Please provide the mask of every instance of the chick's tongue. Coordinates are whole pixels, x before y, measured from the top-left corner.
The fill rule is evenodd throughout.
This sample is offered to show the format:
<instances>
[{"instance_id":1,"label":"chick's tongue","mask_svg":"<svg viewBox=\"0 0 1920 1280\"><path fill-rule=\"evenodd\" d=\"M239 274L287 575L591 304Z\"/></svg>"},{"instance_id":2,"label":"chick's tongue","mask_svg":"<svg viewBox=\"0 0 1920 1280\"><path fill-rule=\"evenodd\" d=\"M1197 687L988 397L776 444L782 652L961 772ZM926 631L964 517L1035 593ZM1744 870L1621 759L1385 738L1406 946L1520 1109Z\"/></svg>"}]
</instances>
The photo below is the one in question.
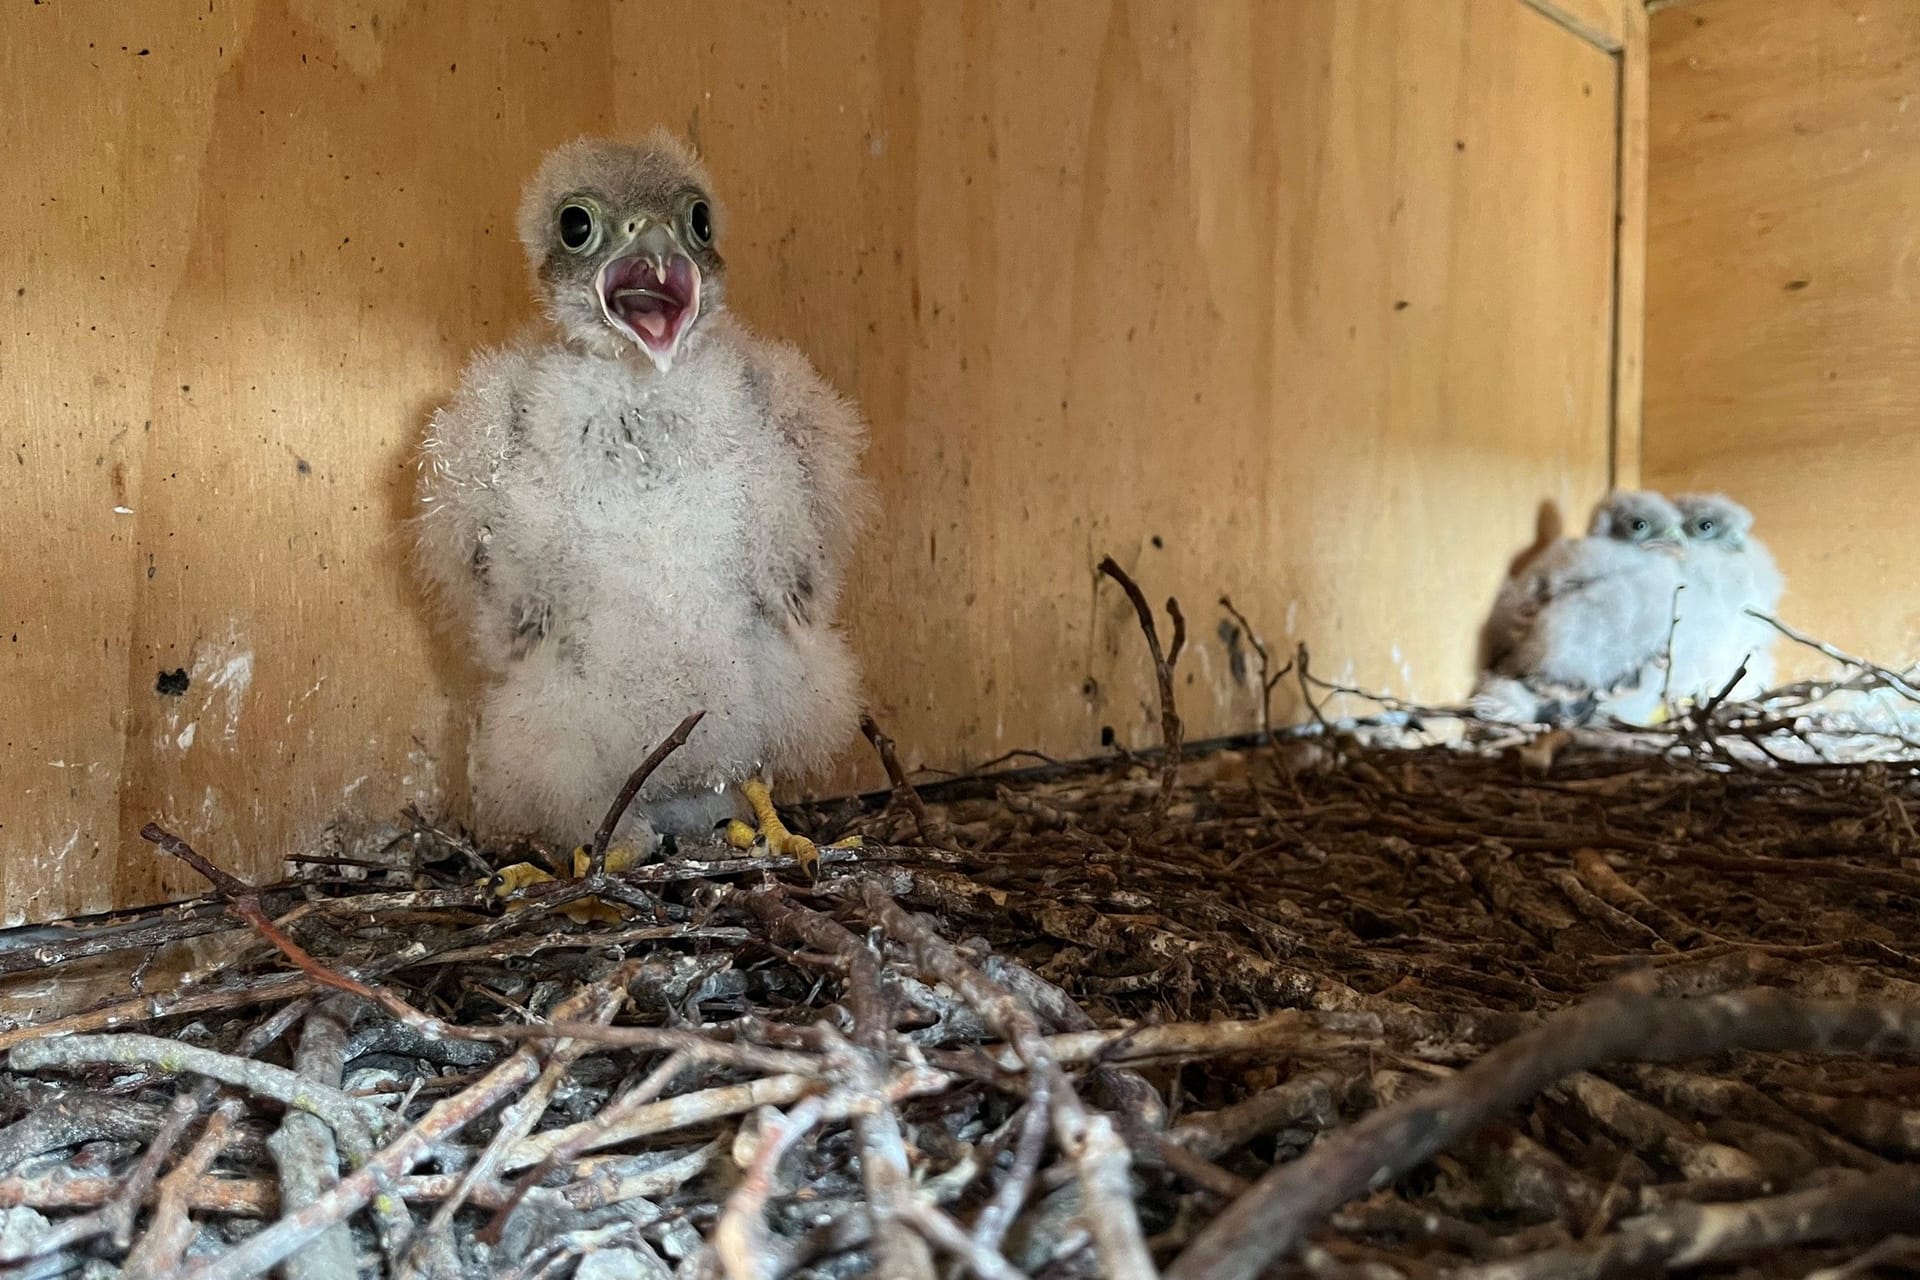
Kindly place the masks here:
<instances>
[{"instance_id":1,"label":"chick's tongue","mask_svg":"<svg viewBox=\"0 0 1920 1280\"><path fill-rule=\"evenodd\" d=\"M657 339L664 336L668 328L666 316L660 310L646 309L632 315L631 319L650 337Z\"/></svg>"}]
</instances>

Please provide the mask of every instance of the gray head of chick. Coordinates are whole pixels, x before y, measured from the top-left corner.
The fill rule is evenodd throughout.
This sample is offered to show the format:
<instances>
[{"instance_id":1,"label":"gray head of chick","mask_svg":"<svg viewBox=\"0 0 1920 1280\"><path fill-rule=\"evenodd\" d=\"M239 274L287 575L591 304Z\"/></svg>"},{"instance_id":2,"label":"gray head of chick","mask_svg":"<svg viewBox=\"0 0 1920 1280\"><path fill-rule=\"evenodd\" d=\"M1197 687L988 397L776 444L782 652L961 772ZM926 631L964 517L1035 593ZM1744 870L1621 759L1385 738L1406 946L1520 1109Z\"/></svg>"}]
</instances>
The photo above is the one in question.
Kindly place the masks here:
<instances>
[{"instance_id":1,"label":"gray head of chick","mask_svg":"<svg viewBox=\"0 0 1920 1280\"><path fill-rule=\"evenodd\" d=\"M715 248L720 220L709 177L692 151L662 129L638 143L583 138L549 153L526 188L518 216L518 231L548 313L565 341L609 359L641 354L664 374L723 306L724 262Z\"/></svg>"},{"instance_id":2,"label":"gray head of chick","mask_svg":"<svg viewBox=\"0 0 1920 1280\"><path fill-rule=\"evenodd\" d=\"M1688 543L1693 546L1711 547L1733 554L1745 549L1753 524L1753 517L1750 511L1724 494L1682 494L1673 499L1682 517L1682 527Z\"/></svg>"},{"instance_id":3,"label":"gray head of chick","mask_svg":"<svg viewBox=\"0 0 1920 1280\"><path fill-rule=\"evenodd\" d=\"M1656 550L1678 550L1681 545L1681 516L1677 507L1662 495L1648 491L1616 491L1596 508L1589 527L1589 536L1607 538L1632 543Z\"/></svg>"}]
</instances>

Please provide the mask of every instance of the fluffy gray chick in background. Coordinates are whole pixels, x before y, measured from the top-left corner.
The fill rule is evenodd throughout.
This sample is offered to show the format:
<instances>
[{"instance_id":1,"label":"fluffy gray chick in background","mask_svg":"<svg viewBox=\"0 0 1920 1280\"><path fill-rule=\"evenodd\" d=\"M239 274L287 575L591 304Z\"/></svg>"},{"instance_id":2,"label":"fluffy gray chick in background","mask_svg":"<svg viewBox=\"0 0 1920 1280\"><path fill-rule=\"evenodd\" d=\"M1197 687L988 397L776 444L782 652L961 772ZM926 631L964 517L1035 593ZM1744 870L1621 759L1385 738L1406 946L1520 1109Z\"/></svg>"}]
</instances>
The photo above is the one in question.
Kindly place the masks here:
<instances>
[{"instance_id":1,"label":"fluffy gray chick in background","mask_svg":"<svg viewBox=\"0 0 1920 1280\"><path fill-rule=\"evenodd\" d=\"M452 400L433 415L422 458L417 561L455 637L487 677L470 762L476 819L491 834L531 835L566 848L589 838L633 767L692 710L708 712L688 742L655 772L619 834L631 856L651 851L654 833L709 833L746 801L767 844L812 866L814 846L779 825L766 781L822 768L855 732L859 708L854 661L834 625L850 551L871 499L857 468L866 433L857 409L825 383L795 347L751 333L726 311L719 214L708 176L691 152L662 131L642 143L580 140L548 155L524 193L517 226L549 324L544 332L472 359ZM751 844L754 831L734 822L728 840Z\"/></svg>"},{"instance_id":2,"label":"fluffy gray chick in background","mask_svg":"<svg viewBox=\"0 0 1920 1280\"><path fill-rule=\"evenodd\" d=\"M1719 694L1744 661L1748 670L1729 695L1736 698L1752 697L1772 687L1776 674L1772 655L1776 635L1771 625L1746 613L1749 608L1773 615L1784 589L1783 579L1766 547L1752 536L1753 516L1745 507L1722 494L1683 494L1675 497L1686 539L1684 574L1687 586L1674 643L1674 696L1702 700Z\"/></svg>"},{"instance_id":3,"label":"fluffy gray chick in background","mask_svg":"<svg viewBox=\"0 0 1920 1280\"><path fill-rule=\"evenodd\" d=\"M1599 713L1642 722L1658 711L1674 592L1681 582L1680 512L1657 493L1630 491L1613 494L1596 509L1586 537L1558 539L1501 586L1486 628L1486 664L1471 703L1482 717L1516 723L1580 723Z\"/></svg>"}]
</instances>

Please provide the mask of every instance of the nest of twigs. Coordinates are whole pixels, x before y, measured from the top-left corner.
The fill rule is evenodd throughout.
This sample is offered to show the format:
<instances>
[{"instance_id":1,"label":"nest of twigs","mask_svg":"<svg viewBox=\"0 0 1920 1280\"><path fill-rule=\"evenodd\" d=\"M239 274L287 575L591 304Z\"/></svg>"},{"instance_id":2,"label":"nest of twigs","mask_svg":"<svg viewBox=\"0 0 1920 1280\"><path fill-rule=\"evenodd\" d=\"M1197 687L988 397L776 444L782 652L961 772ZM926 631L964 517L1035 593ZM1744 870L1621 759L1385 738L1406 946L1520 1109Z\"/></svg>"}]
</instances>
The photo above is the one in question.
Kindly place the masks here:
<instances>
[{"instance_id":1,"label":"nest of twigs","mask_svg":"<svg viewBox=\"0 0 1920 1280\"><path fill-rule=\"evenodd\" d=\"M253 890L218 875L218 897L0 956L7 969L228 930L221 967L176 990L6 1034L0 1245L18 1275L364 1275L1039 1275L1616 1275L1743 1259L1750 1274L1801 1275L1875 1251L1912 1259L1898 1237L1920 1223L1919 961L1909 952L1920 885L1913 769L1893 766L1731 769L1647 754L1565 748L1543 776L1505 752L1369 750L1336 738L1311 748L1220 753L1186 763L1162 801L1157 766L1126 762L1056 776L967 784L851 819L870 846L829 856L815 884L781 861L694 848L620 878L634 913L624 924L575 925L560 910L581 882L547 884L502 913L473 882L472 849L421 821L396 845L396 870Z\"/></svg>"},{"instance_id":2,"label":"nest of twigs","mask_svg":"<svg viewBox=\"0 0 1920 1280\"><path fill-rule=\"evenodd\" d=\"M876 729L893 793L798 820L822 838L858 830L866 847L829 853L812 881L786 860L689 846L638 870L546 883L503 905L476 873L509 859L413 815L378 865L295 864L298 880L251 888L155 827L147 838L200 870L215 892L202 902L0 940L0 973L47 972L192 942L216 957L173 988L0 1035L0 1265L16 1276L531 1276L1244 1277L1604 1277L1692 1270L1759 1276L1914 1274L1920 1225L1920 843L1915 766L1770 760L1807 734L1753 709L1717 707L1657 739L1384 749L1319 718L1290 741L1181 761L1170 702L1161 754L912 791ZM626 918L577 923L589 894ZM1168 700L1179 641L1156 663Z\"/></svg>"}]
</instances>

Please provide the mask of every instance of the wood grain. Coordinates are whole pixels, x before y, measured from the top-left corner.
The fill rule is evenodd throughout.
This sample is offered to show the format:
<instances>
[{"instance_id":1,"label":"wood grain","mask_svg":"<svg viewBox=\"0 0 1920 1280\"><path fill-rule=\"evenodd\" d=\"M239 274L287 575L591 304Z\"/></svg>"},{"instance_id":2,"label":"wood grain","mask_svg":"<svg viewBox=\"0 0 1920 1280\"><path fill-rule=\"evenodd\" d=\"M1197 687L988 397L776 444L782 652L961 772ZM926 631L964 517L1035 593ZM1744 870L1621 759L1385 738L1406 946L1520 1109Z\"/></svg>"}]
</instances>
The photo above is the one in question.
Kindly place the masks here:
<instances>
[{"instance_id":1,"label":"wood grain","mask_svg":"<svg viewBox=\"0 0 1920 1280\"><path fill-rule=\"evenodd\" d=\"M1661 488L1724 488L1756 511L1758 532L1774 548L1788 579L1784 616L1839 646L1895 665L1920 659L1920 607L1911 547L1919 527L1907 474L1920 398L1920 243L1915 236L1915 192L1920 189L1920 102L1912 71L1920 52L1920 9L1901 0L1825 0L1792 6L1700 0L1652 15L1652 105L1645 478ZM1790 674L1820 663L1783 648Z\"/></svg>"},{"instance_id":2,"label":"wood grain","mask_svg":"<svg viewBox=\"0 0 1920 1280\"><path fill-rule=\"evenodd\" d=\"M9 920L151 901L189 887L131 836L157 818L225 865L261 878L331 821L388 816L407 798L461 807L465 714L398 561L412 440L472 346L505 337L530 311L509 219L520 181L545 148L571 135L670 124L698 140L730 207L731 300L754 324L796 340L869 411L885 514L855 577L852 629L868 666L873 707L909 766L964 767L1013 748L1095 754L1105 725L1127 744L1155 741L1154 690L1132 614L1093 566L1110 552L1158 599L1177 592L1194 625L1180 690L1192 738L1250 729L1259 705L1243 642L1222 629L1212 601L1229 590L1279 651L1309 639L1324 673L1434 699L1465 690L1478 616L1544 500L1578 516L1607 482L1615 173L1615 62L1518 0L903 4L674 6L581 0L545 5L261 0L208 13L155 0L81 0L18 12L0 54L8 119L0 372L7 435L0 461L0 654L16 702L0 734L0 865ZM877 782L861 758L821 788ZM156 693L160 673L188 671L184 696Z\"/></svg>"}]
</instances>

